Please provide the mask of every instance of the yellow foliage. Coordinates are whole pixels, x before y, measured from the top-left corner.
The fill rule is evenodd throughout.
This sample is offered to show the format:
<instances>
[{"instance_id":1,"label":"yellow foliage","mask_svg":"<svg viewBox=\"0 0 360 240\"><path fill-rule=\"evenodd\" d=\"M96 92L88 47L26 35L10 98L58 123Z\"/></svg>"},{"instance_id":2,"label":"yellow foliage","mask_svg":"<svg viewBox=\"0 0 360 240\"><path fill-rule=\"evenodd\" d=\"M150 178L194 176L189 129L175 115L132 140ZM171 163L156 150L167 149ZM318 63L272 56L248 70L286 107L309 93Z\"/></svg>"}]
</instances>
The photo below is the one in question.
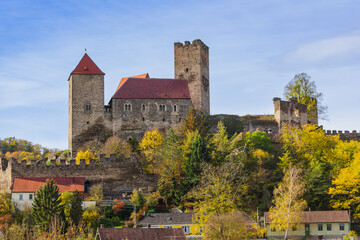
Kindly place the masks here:
<instances>
[{"instance_id":1,"label":"yellow foliage","mask_svg":"<svg viewBox=\"0 0 360 240\"><path fill-rule=\"evenodd\" d=\"M152 131L150 131L146 132L139 145L140 149L142 150L146 157L147 165L147 172L150 173L154 173L154 161L153 163L155 151L161 147L164 141L164 135L160 133L156 130Z\"/></svg>"},{"instance_id":2,"label":"yellow foliage","mask_svg":"<svg viewBox=\"0 0 360 240\"><path fill-rule=\"evenodd\" d=\"M13 206L11 202L11 198L10 194L3 192L1 193L0 194L0 215L1 217L11 213Z\"/></svg>"},{"instance_id":3,"label":"yellow foliage","mask_svg":"<svg viewBox=\"0 0 360 240\"><path fill-rule=\"evenodd\" d=\"M91 152L87 151L83 152L84 151L79 151L76 156L75 163L75 164L79 165L80 163L80 159L85 159L86 164L89 164L90 163L90 159L94 159L95 158L93 154Z\"/></svg>"},{"instance_id":4,"label":"yellow foliage","mask_svg":"<svg viewBox=\"0 0 360 240\"><path fill-rule=\"evenodd\" d=\"M83 213L83 221L89 226L95 226L97 222L98 221L100 216L97 210L93 209L86 209Z\"/></svg>"}]
</instances>

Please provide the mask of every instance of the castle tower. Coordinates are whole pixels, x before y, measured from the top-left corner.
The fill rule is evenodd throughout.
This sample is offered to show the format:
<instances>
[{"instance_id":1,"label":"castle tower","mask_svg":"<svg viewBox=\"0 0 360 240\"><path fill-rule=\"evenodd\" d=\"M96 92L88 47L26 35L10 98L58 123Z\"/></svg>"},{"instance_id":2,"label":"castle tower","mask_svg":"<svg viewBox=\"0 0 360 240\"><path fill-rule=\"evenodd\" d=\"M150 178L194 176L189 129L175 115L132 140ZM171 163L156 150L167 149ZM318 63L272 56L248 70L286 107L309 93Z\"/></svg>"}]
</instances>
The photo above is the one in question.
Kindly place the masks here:
<instances>
[{"instance_id":1,"label":"castle tower","mask_svg":"<svg viewBox=\"0 0 360 240\"><path fill-rule=\"evenodd\" d=\"M72 72L69 77L69 123L68 146L71 153L74 153L85 139L80 139L79 136L83 131L87 129L96 122L100 120L103 121L104 117L104 74L86 53L85 54L76 67Z\"/></svg>"},{"instance_id":2,"label":"castle tower","mask_svg":"<svg viewBox=\"0 0 360 240\"><path fill-rule=\"evenodd\" d=\"M184 79L188 80L188 84L193 105L196 110L201 111L208 116L210 113L210 105L209 82L209 48L201 40L197 39L190 44L189 40L183 44L178 42L174 43L175 73L175 79Z\"/></svg>"}]
</instances>

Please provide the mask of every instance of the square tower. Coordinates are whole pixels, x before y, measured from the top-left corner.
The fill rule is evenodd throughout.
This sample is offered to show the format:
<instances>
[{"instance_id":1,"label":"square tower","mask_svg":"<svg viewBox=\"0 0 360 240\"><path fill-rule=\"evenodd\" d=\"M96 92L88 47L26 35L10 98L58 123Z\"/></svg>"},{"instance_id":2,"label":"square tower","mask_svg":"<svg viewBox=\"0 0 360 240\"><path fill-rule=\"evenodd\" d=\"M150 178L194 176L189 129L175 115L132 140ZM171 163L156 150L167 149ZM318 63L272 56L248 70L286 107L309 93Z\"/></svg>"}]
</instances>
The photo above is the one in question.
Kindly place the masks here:
<instances>
[{"instance_id":1,"label":"square tower","mask_svg":"<svg viewBox=\"0 0 360 240\"><path fill-rule=\"evenodd\" d=\"M209 47L204 44L200 39L196 39L191 44L189 41L185 41L185 45L179 42L174 43L175 72L175 79L187 79L191 98L195 110L200 111L207 115L211 114L210 113L209 70Z\"/></svg>"}]
</instances>

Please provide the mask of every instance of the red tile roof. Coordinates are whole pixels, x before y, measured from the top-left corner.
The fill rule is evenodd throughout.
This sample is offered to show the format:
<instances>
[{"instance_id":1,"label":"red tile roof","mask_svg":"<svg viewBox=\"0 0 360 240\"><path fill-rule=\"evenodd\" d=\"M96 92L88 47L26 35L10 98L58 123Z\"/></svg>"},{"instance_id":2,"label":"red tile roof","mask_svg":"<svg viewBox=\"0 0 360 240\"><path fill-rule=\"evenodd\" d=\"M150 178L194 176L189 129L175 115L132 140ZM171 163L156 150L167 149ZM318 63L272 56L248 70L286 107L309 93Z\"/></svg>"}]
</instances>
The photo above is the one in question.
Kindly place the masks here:
<instances>
[{"instance_id":1,"label":"red tile roof","mask_svg":"<svg viewBox=\"0 0 360 240\"><path fill-rule=\"evenodd\" d=\"M150 78L146 79L134 78L128 78L120 87L112 97L114 99L190 99L190 94L188 86L187 80L173 79L164 79Z\"/></svg>"},{"instance_id":2,"label":"red tile roof","mask_svg":"<svg viewBox=\"0 0 360 240\"><path fill-rule=\"evenodd\" d=\"M130 78L149 78L149 74L148 73L144 73L146 74L143 74L135 76L122 78L118 86L116 91Z\"/></svg>"},{"instance_id":3,"label":"red tile roof","mask_svg":"<svg viewBox=\"0 0 360 240\"><path fill-rule=\"evenodd\" d=\"M120 239L137 240L168 240L172 239L181 240L186 240L186 236L184 232L181 228L176 228L172 229L168 228L121 228L123 229L117 228L98 228L99 240L116 240Z\"/></svg>"},{"instance_id":4,"label":"red tile roof","mask_svg":"<svg viewBox=\"0 0 360 240\"><path fill-rule=\"evenodd\" d=\"M303 217L304 218L300 221L303 223L337 223L335 222L344 223L349 222L349 212L344 210L345 211L306 211L302 213ZM265 213L266 219L266 223L271 223L271 220L269 216L269 212Z\"/></svg>"},{"instance_id":5,"label":"red tile roof","mask_svg":"<svg viewBox=\"0 0 360 240\"><path fill-rule=\"evenodd\" d=\"M13 179L12 192L35 192L37 191L39 187L43 186L46 182L47 179L52 179L49 177L37 177L17 178L16 177ZM77 190L80 192L84 192L85 177L55 177L53 178L52 178L58 186L60 192L68 191L73 192Z\"/></svg>"},{"instance_id":6,"label":"red tile roof","mask_svg":"<svg viewBox=\"0 0 360 240\"><path fill-rule=\"evenodd\" d=\"M90 74L103 75L106 74L102 72L99 68L87 54L86 52L83 57L78 64L71 74Z\"/></svg>"}]
</instances>

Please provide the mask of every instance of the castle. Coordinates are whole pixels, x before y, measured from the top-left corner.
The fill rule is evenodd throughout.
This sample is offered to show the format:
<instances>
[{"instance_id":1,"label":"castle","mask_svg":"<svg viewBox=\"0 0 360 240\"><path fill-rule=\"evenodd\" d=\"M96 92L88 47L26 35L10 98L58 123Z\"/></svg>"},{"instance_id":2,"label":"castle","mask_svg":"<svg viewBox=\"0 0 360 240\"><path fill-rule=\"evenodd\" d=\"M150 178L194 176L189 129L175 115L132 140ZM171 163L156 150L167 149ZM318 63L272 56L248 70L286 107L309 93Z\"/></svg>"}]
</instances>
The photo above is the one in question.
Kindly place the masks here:
<instances>
[{"instance_id":1,"label":"castle","mask_svg":"<svg viewBox=\"0 0 360 240\"><path fill-rule=\"evenodd\" d=\"M139 141L145 132L152 129L164 130L173 127L185 118L189 108L193 106L196 110L208 115L210 111L209 78L209 48L198 38L191 43L187 41L183 44L178 42L174 44L175 72L175 79L150 78L149 74L144 74L132 77L122 78L114 94L107 105L104 105L104 74L86 53L69 76L69 126L68 143L69 149L74 154L83 143L97 139L102 140L111 135L118 136L125 139L137 138Z\"/></svg>"}]
</instances>

